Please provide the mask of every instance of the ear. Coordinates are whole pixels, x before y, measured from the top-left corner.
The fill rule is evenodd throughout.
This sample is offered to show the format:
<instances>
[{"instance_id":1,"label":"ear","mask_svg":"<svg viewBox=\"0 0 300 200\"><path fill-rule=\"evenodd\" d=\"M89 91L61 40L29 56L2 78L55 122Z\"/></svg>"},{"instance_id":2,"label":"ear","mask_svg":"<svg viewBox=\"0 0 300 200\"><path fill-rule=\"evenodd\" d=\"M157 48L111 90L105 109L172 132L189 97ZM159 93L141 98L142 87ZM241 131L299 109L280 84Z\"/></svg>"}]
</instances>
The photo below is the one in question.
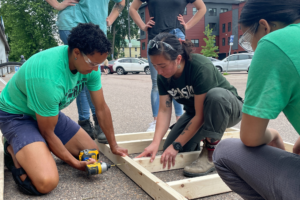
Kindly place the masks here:
<instances>
[{"instance_id":1,"label":"ear","mask_svg":"<svg viewBox=\"0 0 300 200\"><path fill-rule=\"evenodd\" d=\"M182 59L182 55L178 55L176 60L179 65Z\"/></svg>"},{"instance_id":2,"label":"ear","mask_svg":"<svg viewBox=\"0 0 300 200\"><path fill-rule=\"evenodd\" d=\"M268 22L264 19L261 19L259 22L260 27L258 28L264 32L264 35L266 35L270 33L271 31L271 27Z\"/></svg>"},{"instance_id":3,"label":"ear","mask_svg":"<svg viewBox=\"0 0 300 200\"><path fill-rule=\"evenodd\" d=\"M79 54L81 54L80 50L77 48L75 48L74 47L73 52L76 58L77 56L78 58Z\"/></svg>"}]
</instances>

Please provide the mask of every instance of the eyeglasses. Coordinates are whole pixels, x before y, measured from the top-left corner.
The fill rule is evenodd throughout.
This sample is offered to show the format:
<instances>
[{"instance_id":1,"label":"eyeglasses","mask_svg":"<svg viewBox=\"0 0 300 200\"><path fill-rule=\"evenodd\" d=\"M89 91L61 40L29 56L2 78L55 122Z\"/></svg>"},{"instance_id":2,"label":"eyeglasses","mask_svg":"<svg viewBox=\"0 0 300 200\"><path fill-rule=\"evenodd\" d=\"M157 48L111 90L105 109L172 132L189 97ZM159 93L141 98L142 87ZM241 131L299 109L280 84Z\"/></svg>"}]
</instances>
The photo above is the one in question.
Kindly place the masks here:
<instances>
[{"instance_id":1,"label":"eyeglasses","mask_svg":"<svg viewBox=\"0 0 300 200\"><path fill-rule=\"evenodd\" d=\"M86 62L87 63L92 66L95 67L101 64L96 63L93 63L82 51L82 56L83 54L84 59Z\"/></svg>"},{"instance_id":2,"label":"eyeglasses","mask_svg":"<svg viewBox=\"0 0 300 200\"><path fill-rule=\"evenodd\" d=\"M148 45L151 49L155 47L157 49L160 51L164 50L162 49L163 46L165 51L166 49L167 51L170 50L174 50L175 52L175 49L169 44L162 41L160 41L150 40Z\"/></svg>"},{"instance_id":3,"label":"eyeglasses","mask_svg":"<svg viewBox=\"0 0 300 200\"><path fill-rule=\"evenodd\" d=\"M253 52L252 46L251 45L253 38L253 34L256 33L257 29L259 25L259 23L257 23L255 24L246 31L239 40L239 44L245 51L249 52Z\"/></svg>"}]
</instances>

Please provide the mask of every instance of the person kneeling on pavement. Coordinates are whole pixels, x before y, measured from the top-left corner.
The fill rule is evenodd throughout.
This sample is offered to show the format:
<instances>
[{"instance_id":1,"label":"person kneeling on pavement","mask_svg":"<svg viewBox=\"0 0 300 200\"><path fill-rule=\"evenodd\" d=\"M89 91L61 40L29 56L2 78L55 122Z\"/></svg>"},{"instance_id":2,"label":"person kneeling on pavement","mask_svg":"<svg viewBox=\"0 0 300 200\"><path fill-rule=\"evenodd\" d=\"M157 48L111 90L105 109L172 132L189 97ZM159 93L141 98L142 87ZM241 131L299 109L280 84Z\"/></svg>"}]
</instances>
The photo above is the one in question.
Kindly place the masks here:
<instances>
[{"instance_id":1,"label":"person kneeling on pavement","mask_svg":"<svg viewBox=\"0 0 300 200\"><path fill-rule=\"evenodd\" d=\"M179 103L184 105L185 112L173 127L168 136L163 147L164 152L160 158L164 169L168 163L168 168L175 165L175 158L178 152L200 151L200 141L204 140L204 146L199 157L191 165L184 167L184 175L191 177L204 175L215 170L212 160L213 151L225 132L226 128L236 125L241 119L242 98L238 96L236 89L230 84L214 66L210 60L199 54L192 54L193 44L189 41L183 41L168 33L161 33L153 39L149 41L149 53L151 61L158 73L158 85L160 100L157 124L153 141L138 157L151 156L151 162L154 160L159 148L160 143L167 131L171 119L172 107L172 97Z\"/></svg>"},{"instance_id":2,"label":"person kneeling on pavement","mask_svg":"<svg viewBox=\"0 0 300 200\"><path fill-rule=\"evenodd\" d=\"M24 193L38 195L49 193L58 185L59 177L56 164L51 152L74 168L84 171L87 165L95 162L95 160L81 161L77 160L80 151L86 149L95 149L99 150L96 144L86 132L75 122L60 111L71 103L85 86L87 85L96 109L96 114L100 125L106 135L112 151L115 154L123 156L127 155L127 150L118 146L115 139L110 110L105 102L98 65L104 61L111 50L111 45L105 35L100 29L98 25L88 24L80 24L73 28L69 37L69 45L55 47L36 54L26 61L22 67L12 78L1 93L0 98L0 128L4 137L5 166L11 171L16 183Z\"/></svg>"}]
</instances>

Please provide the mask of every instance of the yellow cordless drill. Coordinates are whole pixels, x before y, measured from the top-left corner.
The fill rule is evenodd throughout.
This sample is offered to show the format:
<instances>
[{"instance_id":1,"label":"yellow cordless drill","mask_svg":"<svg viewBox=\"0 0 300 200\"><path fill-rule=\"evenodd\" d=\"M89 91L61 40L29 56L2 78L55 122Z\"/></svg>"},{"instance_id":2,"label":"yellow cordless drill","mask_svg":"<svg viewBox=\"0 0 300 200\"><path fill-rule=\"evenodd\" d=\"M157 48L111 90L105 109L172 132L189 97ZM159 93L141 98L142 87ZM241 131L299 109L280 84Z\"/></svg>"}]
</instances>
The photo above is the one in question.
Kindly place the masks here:
<instances>
[{"instance_id":1,"label":"yellow cordless drill","mask_svg":"<svg viewBox=\"0 0 300 200\"><path fill-rule=\"evenodd\" d=\"M86 161L90 159L88 158L92 158L96 160L97 161L93 164L90 164L86 166L86 171L88 176L93 175L100 174L108 170L108 169L112 166L108 164L103 162L101 163L99 163L99 154L98 150L94 149L88 149L80 151L79 156L79 160L82 161Z\"/></svg>"}]
</instances>

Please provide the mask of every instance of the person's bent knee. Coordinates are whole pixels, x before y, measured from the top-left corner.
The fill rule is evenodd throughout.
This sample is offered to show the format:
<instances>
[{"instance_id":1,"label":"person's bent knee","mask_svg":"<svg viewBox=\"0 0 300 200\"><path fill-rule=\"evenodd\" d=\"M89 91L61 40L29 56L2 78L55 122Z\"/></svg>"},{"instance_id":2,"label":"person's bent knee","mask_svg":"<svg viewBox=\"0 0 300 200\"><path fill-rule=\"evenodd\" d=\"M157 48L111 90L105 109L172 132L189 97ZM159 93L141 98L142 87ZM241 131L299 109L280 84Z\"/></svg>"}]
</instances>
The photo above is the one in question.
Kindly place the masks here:
<instances>
[{"instance_id":1,"label":"person's bent knee","mask_svg":"<svg viewBox=\"0 0 300 200\"><path fill-rule=\"evenodd\" d=\"M208 91L206 95L206 100L213 100L218 102L226 99L227 93L226 89L215 87L217 88L214 88Z\"/></svg>"},{"instance_id":2,"label":"person's bent knee","mask_svg":"<svg viewBox=\"0 0 300 200\"><path fill-rule=\"evenodd\" d=\"M233 148L236 147L236 143L238 139L224 139L226 140L221 140L216 147L214 152L213 155L213 162L218 163L225 158L231 157L230 153Z\"/></svg>"},{"instance_id":3,"label":"person's bent knee","mask_svg":"<svg viewBox=\"0 0 300 200\"><path fill-rule=\"evenodd\" d=\"M40 178L40 180L38 180L38 182L33 185L35 186L37 191L43 194L46 194L50 192L56 188L58 184L59 180L59 177L57 176L50 176L46 175L46 176Z\"/></svg>"}]
</instances>

